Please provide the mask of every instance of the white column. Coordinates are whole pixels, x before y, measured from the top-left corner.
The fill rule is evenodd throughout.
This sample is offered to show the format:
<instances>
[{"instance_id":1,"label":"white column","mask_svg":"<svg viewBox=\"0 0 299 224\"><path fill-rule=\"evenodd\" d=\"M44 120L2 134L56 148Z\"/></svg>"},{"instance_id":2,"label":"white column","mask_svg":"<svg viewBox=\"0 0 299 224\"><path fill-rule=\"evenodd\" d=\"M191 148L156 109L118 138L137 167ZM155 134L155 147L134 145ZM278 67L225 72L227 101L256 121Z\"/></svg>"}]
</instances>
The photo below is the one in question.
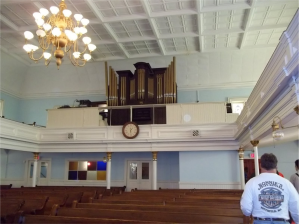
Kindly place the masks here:
<instances>
[{"instance_id":1,"label":"white column","mask_svg":"<svg viewBox=\"0 0 299 224\"><path fill-rule=\"evenodd\" d=\"M241 189L244 189L245 185L245 181L244 166L244 150L241 148L240 147L238 151L239 155L240 170L241 182Z\"/></svg>"},{"instance_id":2,"label":"white column","mask_svg":"<svg viewBox=\"0 0 299 224\"><path fill-rule=\"evenodd\" d=\"M257 147L259 143L259 140L253 140L255 141L251 141L252 146L253 144L254 150L254 158L255 172L255 176L258 176L259 174L259 164L258 157L259 159L258 151L258 147Z\"/></svg>"},{"instance_id":3,"label":"white column","mask_svg":"<svg viewBox=\"0 0 299 224\"><path fill-rule=\"evenodd\" d=\"M157 190L157 153L159 152L152 152L153 162L153 185L152 189L155 190Z\"/></svg>"},{"instance_id":4,"label":"white column","mask_svg":"<svg viewBox=\"0 0 299 224\"><path fill-rule=\"evenodd\" d=\"M39 153L34 153L34 159L33 168L32 183L32 187L36 187L37 174L37 170L38 162Z\"/></svg>"},{"instance_id":5,"label":"white column","mask_svg":"<svg viewBox=\"0 0 299 224\"><path fill-rule=\"evenodd\" d=\"M110 189L111 185L111 154L112 154L111 152L107 152L107 158L106 171L106 175L107 189Z\"/></svg>"}]
</instances>

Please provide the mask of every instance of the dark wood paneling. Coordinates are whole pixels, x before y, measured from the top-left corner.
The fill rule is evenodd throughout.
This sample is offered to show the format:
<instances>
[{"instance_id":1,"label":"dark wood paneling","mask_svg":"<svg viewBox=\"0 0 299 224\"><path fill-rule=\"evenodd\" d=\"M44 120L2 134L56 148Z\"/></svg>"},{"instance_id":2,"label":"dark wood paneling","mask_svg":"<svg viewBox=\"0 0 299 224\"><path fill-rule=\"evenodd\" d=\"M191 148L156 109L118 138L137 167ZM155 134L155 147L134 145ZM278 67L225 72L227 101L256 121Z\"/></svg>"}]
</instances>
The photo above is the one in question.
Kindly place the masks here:
<instances>
[{"instance_id":1,"label":"dark wood paneling","mask_svg":"<svg viewBox=\"0 0 299 224\"><path fill-rule=\"evenodd\" d=\"M156 124L166 124L166 107L158 107L154 109L154 111L155 115L153 117L153 108L134 108L133 111L133 119L131 119L139 125ZM112 109L111 118L111 125L122 125L129 121L130 121L130 109ZM108 123L110 126L110 111L109 109L108 118Z\"/></svg>"}]
</instances>

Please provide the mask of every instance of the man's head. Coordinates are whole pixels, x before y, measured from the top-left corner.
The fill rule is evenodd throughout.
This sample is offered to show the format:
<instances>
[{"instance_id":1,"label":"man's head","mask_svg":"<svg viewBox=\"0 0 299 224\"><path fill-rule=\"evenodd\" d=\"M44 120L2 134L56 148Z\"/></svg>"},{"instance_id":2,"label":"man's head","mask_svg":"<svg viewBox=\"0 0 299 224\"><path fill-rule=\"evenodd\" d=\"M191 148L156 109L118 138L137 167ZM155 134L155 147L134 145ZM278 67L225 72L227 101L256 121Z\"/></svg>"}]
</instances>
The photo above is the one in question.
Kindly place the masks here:
<instances>
[{"instance_id":1,"label":"man's head","mask_svg":"<svg viewBox=\"0 0 299 224\"><path fill-rule=\"evenodd\" d=\"M299 169L299 160L298 158L295 162L295 167L297 172Z\"/></svg>"},{"instance_id":2,"label":"man's head","mask_svg":"<svg viewBox=\"0 0 299 224\"><path fill-rule=\"evenodd\" d=\"M262 168L268 171L271 170L276 169L277 167L277 161L278 163L276 156L274 154L270 153L266 153L262 155L261 160L261 168Z\"/></svg>"}]
</instances>

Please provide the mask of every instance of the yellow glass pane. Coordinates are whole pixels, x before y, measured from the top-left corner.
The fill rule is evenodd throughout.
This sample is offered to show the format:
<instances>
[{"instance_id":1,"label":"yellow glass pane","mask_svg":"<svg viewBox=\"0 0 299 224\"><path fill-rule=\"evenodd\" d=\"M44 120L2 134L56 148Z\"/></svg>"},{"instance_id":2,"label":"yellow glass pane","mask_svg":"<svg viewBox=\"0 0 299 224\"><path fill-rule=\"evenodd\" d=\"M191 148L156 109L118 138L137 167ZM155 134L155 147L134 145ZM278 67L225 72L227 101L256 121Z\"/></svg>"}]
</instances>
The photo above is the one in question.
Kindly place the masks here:
<instances>
[{"instance_id":1,"label":"yellow glass pane","mask_svg":"<svg viewBox=\"0 0 299 224\"><path fill-rule=\"evenodd\" d=\"M97 171L97 180L106 180L106 171Z\"/></svg>"},{"instance_id":2,"label":"yellow glass pane","mask_svg":"<svg viewBox=\"0 0 299 224\"><path fill-rule=\"evenodd\" d=\"M78 162L76 161L70 161L69 164L69 170L78 170Z\"/></svg>"}]
</instances>

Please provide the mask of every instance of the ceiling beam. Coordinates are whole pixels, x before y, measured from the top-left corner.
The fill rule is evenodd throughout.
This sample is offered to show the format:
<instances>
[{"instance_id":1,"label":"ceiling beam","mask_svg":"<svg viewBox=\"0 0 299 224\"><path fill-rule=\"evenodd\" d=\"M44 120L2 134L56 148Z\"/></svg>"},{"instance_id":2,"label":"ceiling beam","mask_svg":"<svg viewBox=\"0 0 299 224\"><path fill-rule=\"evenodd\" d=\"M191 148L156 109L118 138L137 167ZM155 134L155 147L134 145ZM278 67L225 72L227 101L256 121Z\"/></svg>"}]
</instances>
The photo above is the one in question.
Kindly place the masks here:
<instances>
[{"instance_id":1,"label":"ceiling beam","mask_svg":"<svg viewBox=\"0 0 299 224\"><path fill-rule=\"evenodd\" d=\"M111 37L113 38L114 42L114 44L118 45L118 46L122 51L124 55L128 58L130 58L130 56L123 46L122 44L118 43L118 39L117 37L109 25L110 24L104 23L103 17L97 8L98 8L95 3L91 0L87 0L85 1L90 8L93 13L94 13L103 25L103 26Z\"/></svg>"},{"instance_id":2,"label":"ceiling beam","mask_svg":"<svg viewBox=\"0 0 299 224\"><path fill-rule=\"evenodd\" d=\"M142 0L141 3L143 7L150 25L155 37L157 40L158 45L161 53L163 54L161 55L166 55L166 52L163 43L160 39L160 37L158 29L155 22L153 18L151 18L151 11L149 6L145 0Z\"/></svg>"},{"instance_id":3,"label":"ceiling beam","mask_svg":"<svg viewBox=\"0 0 299 224\"><path fill-rule=\"evenodd\" d=\"M244 35L242 37L242 41L241 39L239 47L241 50L244 46L246 41L246 35L250 25L251 20L252 20L254 8L257 3L257 0L252 0L249 10L248 8L246 14L245 19L243 25Z\"/></svg>"},{"instance_id":4,"label":"ceiling beam","mask_svg":"<svg viewBox=\"0 0 299 224\"><path fill-rule=\"evenodd\" d=\"M204 52L204 45L203 28L203 14L201 13L202 7L203 3L202 5L202 0L198 0L197 2L196 0L197 17L198 28L198 32L199 38L198 37L199 45L199 50L200 52Z\"/></svg>"}]
</instances>

